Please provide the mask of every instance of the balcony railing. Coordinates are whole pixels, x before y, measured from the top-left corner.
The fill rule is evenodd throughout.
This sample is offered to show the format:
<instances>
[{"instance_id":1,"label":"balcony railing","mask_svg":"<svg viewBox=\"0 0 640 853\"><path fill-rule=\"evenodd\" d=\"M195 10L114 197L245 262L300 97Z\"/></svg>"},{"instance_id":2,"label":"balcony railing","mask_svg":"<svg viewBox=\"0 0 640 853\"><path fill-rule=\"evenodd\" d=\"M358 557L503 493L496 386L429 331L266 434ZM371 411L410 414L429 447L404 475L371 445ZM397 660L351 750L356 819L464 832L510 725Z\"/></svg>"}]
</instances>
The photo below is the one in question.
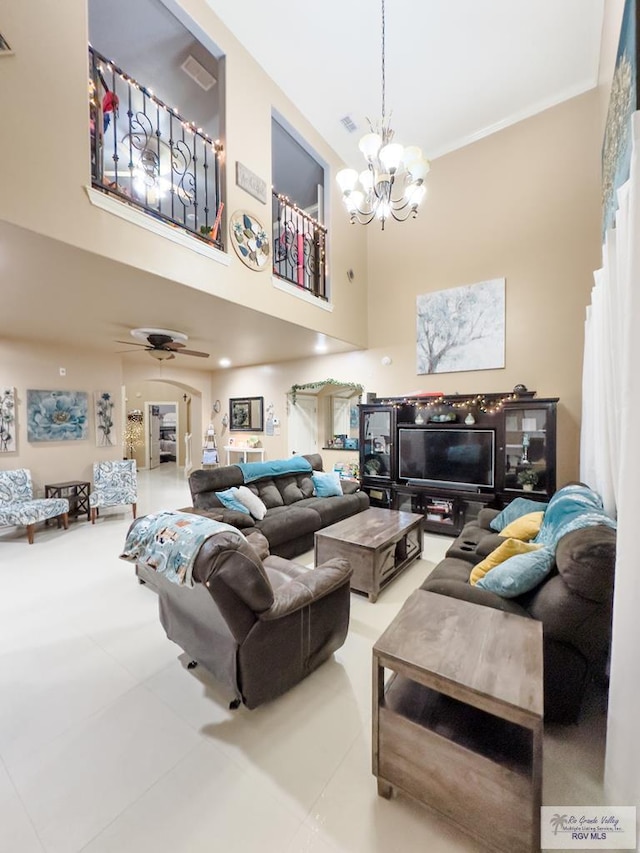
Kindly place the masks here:
<instances>
[{"instance_id":1,"label":"balcony railing","mask_svg":"<svg viewBox=\"0 0 640 853\"><path fill-rule=\"evenodd\" d=\"M119 198L222 249L220 220L224 205L221 199L220 163L222 146L157 98L153 93L90 47L90 118L93 186Z\"/></svg>"},{"instance_id":2,"label":"balcony railing","mask_svg":"<svg viewBox=\"0 0 640 853\"><path fill-rule=\"evenodd\" d=\"M286 197L273 191L272 200L273 242L273 274L279 277L320 299L327 301L325 268L326 242L326 228L300 209Z\"/></svg>"}]
</instances>

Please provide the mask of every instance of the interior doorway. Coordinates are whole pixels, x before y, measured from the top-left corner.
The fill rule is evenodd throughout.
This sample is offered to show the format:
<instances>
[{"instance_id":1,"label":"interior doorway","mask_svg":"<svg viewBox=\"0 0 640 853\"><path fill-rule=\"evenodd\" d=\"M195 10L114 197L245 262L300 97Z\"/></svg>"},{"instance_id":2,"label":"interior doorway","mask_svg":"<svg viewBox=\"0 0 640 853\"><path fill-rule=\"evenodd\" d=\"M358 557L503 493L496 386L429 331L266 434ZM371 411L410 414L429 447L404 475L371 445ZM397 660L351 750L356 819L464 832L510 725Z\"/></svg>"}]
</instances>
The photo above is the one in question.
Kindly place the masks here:
<instances>
[{"instance_id":1,"label":"interior doorway","mask_svg":"<svg viewBox=\"0 0 640 853\"><path fill-rule=\"evenodd\" d=\"M318 424L317 411L318 401L316 396L297 394L295 405L289 396L288 430L289 456L314 453L318 452Z\"/></svg>"},{"instance_id":2,"label":"interior doorway","mask_svg":"<svg viewBox=\"0 0 640 853\"><path fill-rule=\"evenodd\" d=\"M160 402L149 401L145 403L145 422L146 426L145 437L145 467L151 470L157 468L160 464L170 462L177 463L178 455L178 438L179 434L178 409L176 403L169 401Z\"/></svg>"}]
</instances>

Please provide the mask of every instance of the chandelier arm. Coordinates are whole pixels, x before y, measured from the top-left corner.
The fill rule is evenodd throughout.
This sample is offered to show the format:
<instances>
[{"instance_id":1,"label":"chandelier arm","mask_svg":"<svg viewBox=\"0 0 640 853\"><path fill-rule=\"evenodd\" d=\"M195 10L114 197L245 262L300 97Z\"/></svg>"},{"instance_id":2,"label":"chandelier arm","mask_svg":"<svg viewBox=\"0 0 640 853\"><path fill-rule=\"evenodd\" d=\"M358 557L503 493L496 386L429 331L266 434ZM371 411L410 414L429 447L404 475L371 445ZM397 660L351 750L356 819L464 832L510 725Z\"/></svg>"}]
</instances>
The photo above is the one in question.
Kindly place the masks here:
<instances>
[{"instance_id":1,"label":"chandelier arm","mask_svg":"<svg viewBox=\"0 0 640 853\"><path fill-rule=\"evenodd\" d=\"M392 218L396 221L401 222L405 221L412 216L416 219L418 211L416 206L414 204L403 216L397 215L398 211L392 207L390 209L390 214ZM407 205L403 206L406 207Z\"/></svg>"}]
</instances>

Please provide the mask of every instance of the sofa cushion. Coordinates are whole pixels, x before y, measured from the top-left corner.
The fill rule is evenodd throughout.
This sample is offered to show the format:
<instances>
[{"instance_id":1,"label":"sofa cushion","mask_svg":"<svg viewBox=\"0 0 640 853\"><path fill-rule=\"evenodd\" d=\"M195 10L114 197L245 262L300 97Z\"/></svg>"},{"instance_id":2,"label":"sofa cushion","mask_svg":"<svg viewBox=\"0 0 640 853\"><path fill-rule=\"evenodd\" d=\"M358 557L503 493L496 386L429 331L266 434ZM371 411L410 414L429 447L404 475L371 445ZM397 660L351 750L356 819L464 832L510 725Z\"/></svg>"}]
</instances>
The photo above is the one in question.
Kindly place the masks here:
<instances>
[{"instance_id":1,"label":"sofa cushion","mask_svg":"<svg viewBox=\"0 0 640 853\"><path fill-rule=\"evenodd\" d=\"M547 504L529 499L518 497L512 501L494 518L490 522L490 528L495 531L499 532L510 523L528 513L546 510Z\"/></svg>"},{"instance_id":2,"label":"sofa cushion","mask_svg":"<svg viewBox=\"0 0 640 853\"><path fill-rule=\"evenodd\" d=\"M613 529L603 526L595 526L571 532L561 538L557 545L555 557L558 570L563 580L570 589L584 597L597 602L605 602L612 597L616 552L616 534Z\"/></svg>"},{"instance_id":3,"label":"sofa cushion","mask_svg":"<svg viewBox=\"0 0 640 853\"><path fill-rule=\"evenodd\" d=\"M275 483L274 479L267 478L250 484L248 488L257 495L268 509L284 505L283 499Z\"/></svg>"},{"instance_id":4,"label":"sofa cushion","mask_svg":"<svg viewBox=\"0 0 640 853\"><path fill-rule=\"evenodd\" d=\"M536 537L540 530L545 512L539 511L535 511L524 515L513 521L500 531L500 535L504 537L518 539L524 541L528 541Z\"/></svg>"},{"instance_id":5,"label":"sofa cushion","mask_svg":"<svg viewBox=\"0 0 640 853\"><path fill-rule=\"evenodd\" d=\"M225 508L249 515L249 509L242 504L239 500L236 493L237 489L232 487L226 490L217 492L215 493L216 497Z\"/></svg>"},{"instance_id":6,"label":"sofa cushion","mask_svg":"<svg viewBox=\"0 0 640 853\"><path fill-rule=\"evenodd\" d=\"M282 497L284 504L288 506L300 500L310 497L313 493L313 482L310 474L306 475L287 475L276 478L275 483Z\"/></svg>"},{"instance_id":7,"label":"sofa cushion","mask_svg":"<svg viewBox=\"0 0 640 853\"><path fill-rule=\"evenodd\" d=\"M523 616L528 616L526 610L517 602L499 596L492 592L481 589L477 586L471 586L468 582L471 565L466 561L453 558L446 558L439 563L419 588L427 591L445 595Z\"/></svg>"},{"instance_id":8,"label":"sofa cushion","mask_svg":"<svg viewBox=\"0 0 640 853\"><path fill-rule=\"evenodd\" d=\"M336 472L317 472L312 475L313 483L316 495L324 498L336 496L341 496L343 494L339 476Z\"/></svg>"},{"instance_id":9,"label":"sofa cushion","mask_svg":"<svg viewBox=\"0 0 640 853\"><path fill-rule=\"evenodd\" d=\"M323 528L364 510L369 507L369 499L365 492L358 492L353 494L337 496L327 498L315 497L300 501L297 506L311 509L319 515L321 528Z\"/></svg>"},{"instance_id":10,"label":"sofa cushion","mask_svg":"<svg viewBox=\"0 0 640 853\"><path fill-rule=\"evenodd\" d=\"M476 587L491 591L505 598L514 598L536 587L552 570L554 563L554 552L547 548L541 548L516 555L499 564L477 582Z\"/></svg>"},{"instance_id":11,"label":"sofa cushion","mask_svg":"<svg viewBox=\"0 0 640 853\"><path fill-rule=\"evenodd\" d=\"M524 554L530 551L538 550L541 546L525 542L515 538L509 538L504 541L493 551L479 563L475 565L471 573L469 580L472 585L475 585L493 569L507 560L519 554Z\"/></svg>"},{"instance_id":12,"label":"sofa cushion","mask_svg":"<svg viewBox=\"0 0 640 853\"><path fill-rule=\"evenodd\" d=\"M312 509L295 506L287 507L282 506L269 509L264 519L256 523L259 530L267 537L271 551L282 543L314 532L321 527L320 515Z\"/></svg>"},{"instance_id":13,"label":"sofa cushion","mask_svg":"<svg viewBox=\"0 0 640 853\"><path fill-rule=\"evenodd\" d=\"M262 500L253 492L245 486L235 487L232 490L235 497L246 510L255 518L259 520L263 519L266 513L267 509Z\"/></svg>"}]
</instances>

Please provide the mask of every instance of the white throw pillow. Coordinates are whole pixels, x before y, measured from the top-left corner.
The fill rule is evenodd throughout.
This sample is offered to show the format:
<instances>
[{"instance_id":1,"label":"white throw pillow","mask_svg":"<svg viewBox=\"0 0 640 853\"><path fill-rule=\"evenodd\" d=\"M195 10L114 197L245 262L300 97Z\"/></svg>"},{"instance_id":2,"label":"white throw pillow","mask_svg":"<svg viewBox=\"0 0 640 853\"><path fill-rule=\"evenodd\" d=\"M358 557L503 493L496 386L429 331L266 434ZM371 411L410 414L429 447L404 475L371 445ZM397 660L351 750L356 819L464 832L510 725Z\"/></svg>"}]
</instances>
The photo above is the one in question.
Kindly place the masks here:
<instances>
[{"instance_id":1,"label":"white throw pillow","mask_svg":"<svg viewBox=\"0 0 640 853\"><path fill-rule=\"evenodd\" d=\"M267 508L261 499L245 486L234 487L232 491L239 502L246 507L254 518L258 520L262 520L266 514Z\"/></svg>"}]
</instances>

